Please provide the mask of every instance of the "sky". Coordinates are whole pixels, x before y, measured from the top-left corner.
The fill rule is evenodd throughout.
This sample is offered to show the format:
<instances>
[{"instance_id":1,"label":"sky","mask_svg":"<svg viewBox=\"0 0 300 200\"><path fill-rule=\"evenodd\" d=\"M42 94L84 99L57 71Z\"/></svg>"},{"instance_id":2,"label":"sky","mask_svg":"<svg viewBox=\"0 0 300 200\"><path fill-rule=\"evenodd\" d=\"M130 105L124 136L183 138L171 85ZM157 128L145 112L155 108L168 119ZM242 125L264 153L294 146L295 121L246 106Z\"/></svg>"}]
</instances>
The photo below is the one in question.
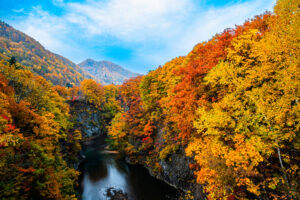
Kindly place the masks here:
<instances>
[{"instance_id":1,"label":"sky","mask_svg":"<svg viewBox=\"0 0 300 200\"><path fill-rule=\"evenodd\" d=\"M236 25L242 24L244 21L264 12L273 10L276 0L230 0L226 1L218 0L35 0L0 0L0 19L37 40L46 48L69 59L77 64L88 58L96 60L108 60L120 65L132 71L144 74L152 70L176 57L187 55L196 44L208 40L216 34L221 32L226 28L232 28Z\"/></svg>"}]
</instances>

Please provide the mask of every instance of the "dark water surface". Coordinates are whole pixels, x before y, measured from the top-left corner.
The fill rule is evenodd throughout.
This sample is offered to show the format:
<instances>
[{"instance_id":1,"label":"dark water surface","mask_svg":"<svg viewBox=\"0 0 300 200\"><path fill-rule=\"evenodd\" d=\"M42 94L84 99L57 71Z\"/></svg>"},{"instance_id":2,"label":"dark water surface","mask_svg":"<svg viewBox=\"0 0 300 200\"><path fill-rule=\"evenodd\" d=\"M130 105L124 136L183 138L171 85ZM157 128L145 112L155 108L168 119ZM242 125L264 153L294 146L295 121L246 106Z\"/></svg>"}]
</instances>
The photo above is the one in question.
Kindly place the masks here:
<instances>
[{"instance_id":1,"label":"dark water surface","mask_svg":"<svg viewBox=\"0 0 300 200\"><path fill-rule=\"evenodd\" d=\"M100 148L95 148L95 145L92 145L84 147L83 152L86 158L80 166L80 168L83 173L81 178L82 198L84 200L103 200L110 199L105 195L107 189L111 187L116 189L120 189L128 194L129 200L160 200L177 199L178 191L174 188L161 181L156 179L151 176L146 169L140 166L132 165L128 164L119 154L109 154Z\"/></svg>"}]
</instances>

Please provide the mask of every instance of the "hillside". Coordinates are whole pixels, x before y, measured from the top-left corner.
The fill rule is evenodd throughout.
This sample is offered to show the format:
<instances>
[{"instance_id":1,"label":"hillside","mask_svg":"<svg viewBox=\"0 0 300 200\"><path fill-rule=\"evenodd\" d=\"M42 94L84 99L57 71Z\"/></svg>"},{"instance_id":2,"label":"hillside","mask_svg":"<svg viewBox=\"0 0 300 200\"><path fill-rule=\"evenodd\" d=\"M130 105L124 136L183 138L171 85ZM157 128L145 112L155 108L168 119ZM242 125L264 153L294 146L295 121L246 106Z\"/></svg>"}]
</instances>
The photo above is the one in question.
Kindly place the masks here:
<instances>
[{"instance_id":1,"label":"hillside","mask_svg":"<svg viewBox=\"0 0 300 200\"><path fill-rule=\"evenodd\" d=\"M17 199L21 200L36 199L56 199L62 200L79 199L79 195L77 191L79 171L76 169L79 163L80 158L79 153L82 139L89 134L100 134L106 131L106 127L110 121L120 109L117 101L115 100L117 95L117 87L113 85L104 87L93 80L82 80L80 87L75 86L71 88L60 86L54 86L47 81L42 77L34 74L21 65L11 64L4 60L0 60L0 153L1 157L0 162L0 199ZM70 99L69 96L78 96L80 92L82 99Z\"/></svg>"},{"instance_id":2,"label":"hillside","mask_svg":"<svg viewBox=\"0 0 300 200\"><path fill-rule=\"evenodd\" d=\"M109 61L97 61L90 59L88 59L78 64L82 69L91 74L93 74L97 81L98 81L105 85L110 84L121 84L127 79L138 76L139 74L131 72L132 71L127 70L120 66L116 64Z\"/></svg>"},{"instance_id":3,"label":"hillside","mask_svg":"<svg viewBox=\"0 0 300 200\"><path fill-rule=\"evenodd\" d=\"M8 60L12 57L15 57L17 62L24 66L28 67L31 71L38 75L42 76L53 83L55 85L65 85L69 83L77 85L85 78L92 78L89 74L85 72L78 66L69 60L59 55L53 53L47 50L38 42L32 38L25 34L15 29L9 25L4 22L0 21L0 59Z\"/></svg>"},{"instance_id":4,"label":"hillside","mask_svg":"<svg viewBox=\"0 0 300 200\"><path fill-rule=\"evenodd\" d=\"M142 164L157 177L188 192L184 199L200 200L205 199L300 199L300 178L299 173L300 153L299 122L300 116L299 107L300 59L299 43L300 39L299 30L300 16L297 2L289 0L278 0L273 13L265 13L231 29L226 29L206 42L198 43L188 55L176 58L144 76L128 80L120 88L123 112L116 115L109 130L111 145L120 151L124 151L132 163Z\"/></svg>"}]
</instances>

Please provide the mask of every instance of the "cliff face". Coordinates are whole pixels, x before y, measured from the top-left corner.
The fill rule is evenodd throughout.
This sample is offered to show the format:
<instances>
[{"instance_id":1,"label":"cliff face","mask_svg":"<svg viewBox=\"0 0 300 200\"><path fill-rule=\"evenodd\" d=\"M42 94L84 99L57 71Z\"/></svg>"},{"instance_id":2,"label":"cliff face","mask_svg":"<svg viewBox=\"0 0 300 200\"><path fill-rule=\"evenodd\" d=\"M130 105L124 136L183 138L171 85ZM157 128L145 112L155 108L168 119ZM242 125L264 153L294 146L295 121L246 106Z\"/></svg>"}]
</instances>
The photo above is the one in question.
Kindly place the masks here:
<instances>
[{"instance_id":1,"label":"cliff face","mask_svg":"<svg viewBox=\"0 0 300 200\"><path fill-rule=\"evenodd\" d=\"M165 160L160 160L160 164L162 167L162 171L156 175L156 177L168 183L169 184L186 192L190 191L193 195L194 199L201 200L205 199L205 197L202 191L202 186L196 183L194 177L193 172L189 167L188 162L189 164L189 158L186 157L183 149L180 149L177 153L171 154L169 158Z\"/></svg>"},{"instance_id":2,"label":"cliff face","mask_svg":"<svg viewBox=\"0 0 300 200\"><path fill-rule=\"evenodd\" d=\"M158 164L159 162L160 169L157 169L155 166L147 164L148 160L146 152L140 152L134 155L134 159L128 157L126 160L130 163L133 164L137 163L143 166L148 169L149 173L153 176L182 191L183 191L183 198L185 199L202 200L206 199L206 195L204 194L202 185L196 183L196 180L193 169L190 169L189 164L195 162L191 158L186 156L185 152L184 147L179 147L175 152L171 153L164 159L159 159ZM164 133L163 128L159 128L156 137L155 135L154 143L159 143L162 139ZM137 148L140 144L135 142L134 146ZM190 198L186 197L185 195L189 196ZM158 158L152 158L156 160Z\"/></svg>"},{"instance_id":3,"label":"cliff face","mask_svg":"<svg viewBox=\"0 0 300 200\"><path fill-rule=\"evenodd\" d=\"M153 170L155 169L148 167L147 168L152 176L154 176L159 179L162 180L170 185L181 190L186 194L190 194L192 195L194 200L202 200L206 199L203 190L202 186L196 183L193 171L189 168L190 158L186 157L184 150L185 149L180 149L175 153L169 155L167 159L162 160L161 159L159 163L162 168L159 172Z\"/></svg>"},{"instance_id":4,"label":"cliff face","mask_svg":"<svg viewBox=\"0 0 300 200\"><path fill-rule=\"evenodd\" d=\"M101 113L99 109L96 109L94 105L88 103L84 100L78 100L69 102L70 106L71 121L74 123L74 129L79 129L81 132L83 137L87 137L98 136L106 134L105 132L104 134L103 120L103 113Z\"/></svg>"},{"instance_id":5,"label":"cliff face","mask_svg":"<svg viewBox=\"0 0 300 200\"><path fill-rule=\"evenodd\" d=\"M179 149L176 153L171 154L168 158L159 162L160 166L162 167L159 172L153 168L146 165L144 161L140 160L139 163L148 169L149 173L153 176L182 191L183 191L183 196L187 195L191 195L193 200L205 200L206 196L203 192L203 186L196 183L193 171L189 168L190 158L186 157L185 153L183 149ZM127 160L130 164L131 162L128 157ZM186 198L189 199L191 198Z\"/></svg>"}]
</instances>

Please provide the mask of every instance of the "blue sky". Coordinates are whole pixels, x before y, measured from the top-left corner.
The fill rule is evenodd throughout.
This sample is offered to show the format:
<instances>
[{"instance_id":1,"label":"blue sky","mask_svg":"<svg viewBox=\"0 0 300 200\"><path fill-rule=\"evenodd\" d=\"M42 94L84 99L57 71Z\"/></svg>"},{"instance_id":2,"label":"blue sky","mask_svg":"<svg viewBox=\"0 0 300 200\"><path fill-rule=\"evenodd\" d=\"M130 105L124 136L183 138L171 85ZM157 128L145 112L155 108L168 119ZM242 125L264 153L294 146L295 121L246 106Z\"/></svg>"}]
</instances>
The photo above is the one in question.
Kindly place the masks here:
<instances>
[{"instance_id":1,"label":"blue sky","mask_svg":"<svg viewBox=\"0 0 300 200\"><path fill-rule=\"evenodd\" d=\"M272 11L276 0L231 0L227 1L211 0L41 0L37 1L23 0L0 0L0 19L8 23L17 29L29 35L38 41L48 49L65 57L76 63L80 62L87 58L98 60L109 60L135 72L146 73L151 70L178 56L186 55L197 43L208 40L217 33L221 32L226 28L234 27L235 24L241 24L248 19L267 10Z\"/></svg>"}]
</instances>

